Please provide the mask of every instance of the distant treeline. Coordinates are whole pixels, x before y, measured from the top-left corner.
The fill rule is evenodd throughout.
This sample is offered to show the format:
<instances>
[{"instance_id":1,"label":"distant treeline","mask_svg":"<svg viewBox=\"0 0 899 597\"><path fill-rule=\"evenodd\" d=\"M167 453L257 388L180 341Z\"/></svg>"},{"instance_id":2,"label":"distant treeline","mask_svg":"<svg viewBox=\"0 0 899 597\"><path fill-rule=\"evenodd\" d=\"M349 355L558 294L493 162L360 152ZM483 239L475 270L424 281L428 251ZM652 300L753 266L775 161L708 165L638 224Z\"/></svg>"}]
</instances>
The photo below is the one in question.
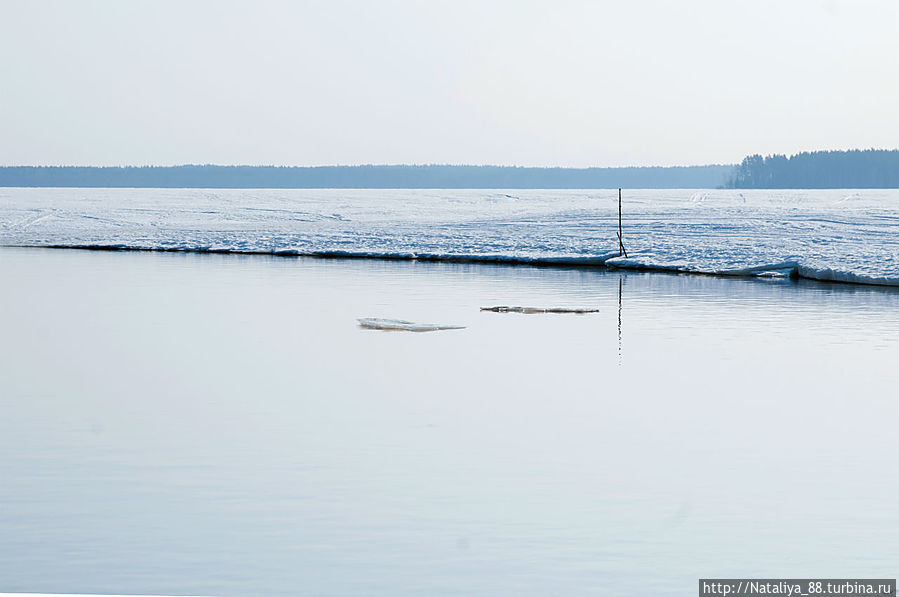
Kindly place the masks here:
<instances>
[{"instance_id":1,"label":"distant treeline","mask_svg":"<svg viewBox=\"0 0 899 597\"><path fill-rule=\"evenodd\" d=\"M735 170L726 186L730 188L899 188L899 150L881 150L870 149L864 150L803 152L789 157L783 155L773 155L766 157L759 155L747 156Z\"/></svg>"},{"instance_id":2,"label":"distant treeline","mask_svg":"<svg viewBox=\"0 0 899 597\"><path fill-rule=\"evenodd\" d=\"M186 165L167 167L152 166L140 167L36 167L30 166L0 167L0 187L133 187L192 188L486 188L512 189L631 188L718 188L726 183L733 170L733 165L719 165L676 167L574 168L429 165L296 167Z\"/></svg>"},{"instance_id":3,"label":"distant treeline","mask_svg":"<svg viewBox=\"0 0 899 597\"><path fill-rule=\"evenodd\" d=\"M305 167L200 165L125 167L35 166L0 167L0 187L115 187L208 188L481 188L506 189L651 188L899 188L899 150L808 151L795 155L747 156L739 166L717 165L674 167L566 168L445 165L378 165Z\"/></svg>"}]
</instances>

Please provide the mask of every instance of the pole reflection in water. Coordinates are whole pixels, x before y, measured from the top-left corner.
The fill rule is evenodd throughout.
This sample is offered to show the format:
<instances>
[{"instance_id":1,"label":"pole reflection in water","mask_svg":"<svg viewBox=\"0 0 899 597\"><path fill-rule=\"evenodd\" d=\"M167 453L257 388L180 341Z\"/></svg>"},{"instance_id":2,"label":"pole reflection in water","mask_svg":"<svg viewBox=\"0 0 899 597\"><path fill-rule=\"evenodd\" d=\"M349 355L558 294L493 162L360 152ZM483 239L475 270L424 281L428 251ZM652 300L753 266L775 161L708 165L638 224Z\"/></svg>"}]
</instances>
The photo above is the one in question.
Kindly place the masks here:
<instances>
[{"instance_id":1,"label":"pole reflection in water","mask_svg":"<svg viewBox=\"0 0 899 597\"><path fill-rule=\"evenodd\" d=\"M622 298L623 280L623 276L619 277L618 300L618 364L622 365Z\"/></svg>"}]
</instances>

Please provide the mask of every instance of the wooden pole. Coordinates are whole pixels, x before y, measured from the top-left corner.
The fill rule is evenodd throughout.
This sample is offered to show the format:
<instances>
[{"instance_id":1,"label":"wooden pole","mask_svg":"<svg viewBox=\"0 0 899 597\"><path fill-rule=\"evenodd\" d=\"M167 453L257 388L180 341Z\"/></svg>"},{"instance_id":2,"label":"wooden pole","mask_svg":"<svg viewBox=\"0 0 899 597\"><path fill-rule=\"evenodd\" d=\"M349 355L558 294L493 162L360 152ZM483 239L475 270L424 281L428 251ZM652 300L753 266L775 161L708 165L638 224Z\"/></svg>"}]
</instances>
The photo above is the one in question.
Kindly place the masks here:
<instances>
[{"instance_id":1,"label":"wooden pole","mask_svg":"<svg viewBox=\"0 0 899 597\"><path fill-rule=\"evenodd\" d=\"M618 233L619 245L619 257L621 257L623 252L622 233L622 197L621 188L619 188L618 199L619 197L619 215L619 229Z\"/></svg>"},{"instance_id":2,"label":"wooden pole","mask_svg":"<svg viewBox=\"0 0 899 597\"><path fill-rule=\"evenodd\" d=\"M622 223L622 189L620 188L618 189L619 207L619 228L618 232L619 248L619 257L623 255L626 259L628 256L626 250L623 244Z\"/></svg>"}]
</instances>

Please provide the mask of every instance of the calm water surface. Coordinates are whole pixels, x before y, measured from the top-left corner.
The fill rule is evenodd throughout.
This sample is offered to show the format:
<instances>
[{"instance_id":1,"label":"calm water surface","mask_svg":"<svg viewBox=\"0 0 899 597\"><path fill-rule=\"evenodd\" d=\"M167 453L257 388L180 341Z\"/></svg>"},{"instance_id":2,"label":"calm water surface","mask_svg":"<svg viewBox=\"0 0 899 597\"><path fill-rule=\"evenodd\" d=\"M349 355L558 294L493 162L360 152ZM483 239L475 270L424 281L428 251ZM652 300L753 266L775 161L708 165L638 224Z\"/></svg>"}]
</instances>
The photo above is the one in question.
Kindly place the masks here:
<instances>
[{"instance_id":1,"label":"calm water surface","mask_svg":"<svg viewBox=\"0 0 899 597\"><path fill-rule=\"evenodd\" d=\"M810 283L465 264L71 251L1 248L0 270L0 591L225 595L694 595L698 577L895 577L899 526L896 422L899 373L899 293L889 289ZM462 330L417 334L359 329L356 317L385 317L468 326ZM593 315L529 315L479 312L479 306L500 305L599 307Z\"/></svg>"}]
</instances>

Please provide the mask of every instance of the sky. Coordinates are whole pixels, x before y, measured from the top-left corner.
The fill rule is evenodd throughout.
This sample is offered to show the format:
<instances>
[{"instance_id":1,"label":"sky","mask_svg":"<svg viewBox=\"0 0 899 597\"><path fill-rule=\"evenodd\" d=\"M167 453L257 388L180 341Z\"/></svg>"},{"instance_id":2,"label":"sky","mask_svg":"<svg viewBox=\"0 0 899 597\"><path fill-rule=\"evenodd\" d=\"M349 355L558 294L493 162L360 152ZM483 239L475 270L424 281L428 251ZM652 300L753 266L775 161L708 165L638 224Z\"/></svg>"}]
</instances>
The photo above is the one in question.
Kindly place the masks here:
<instances>
[{"instance_id":1,"label":"sky","mask_svg":"<svg viewBox=\"0 0 899 597\"><path fill-rule=\"evenodd\" d=\"M899 143L899 5L895 0L699 0L391 1L87 1L0 0L0 165L166 165L192 163L301 165L426 163L567 166L681 165L738 162L748 154L792 153L814 149L895 148Z\"/></svg>"}]
</instances>

